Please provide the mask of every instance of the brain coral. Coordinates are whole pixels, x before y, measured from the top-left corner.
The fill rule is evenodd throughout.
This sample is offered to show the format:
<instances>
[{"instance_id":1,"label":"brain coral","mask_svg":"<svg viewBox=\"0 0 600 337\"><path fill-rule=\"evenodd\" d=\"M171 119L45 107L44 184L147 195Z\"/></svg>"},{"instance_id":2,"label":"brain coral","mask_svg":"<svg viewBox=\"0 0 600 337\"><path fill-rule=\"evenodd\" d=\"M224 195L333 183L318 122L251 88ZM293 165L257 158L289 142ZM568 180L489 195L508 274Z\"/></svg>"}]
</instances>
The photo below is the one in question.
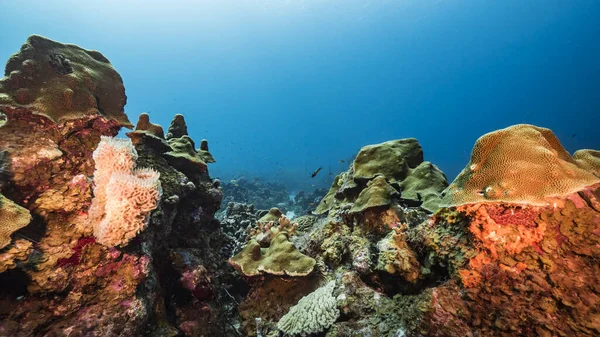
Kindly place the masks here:
<instances>
[{"instance_id":1,"label":"brain coral","mask_svg":"<svg viewBox=\"0 0 600 337\"><path fill-rule=\"evenodd\" d=\"M75 45L59 43L38 35L31 35L18 53L12 56L7 63L5 71L5 78L0 79L0 104L27 106L56 122L77 118L87 115L101 115L116 121L122 126L132 127L123 109L126 102L126 98L122 79L110 63L100 52L87 50Z\"/></svg>"},{"instance_id":2,"label":"brain coral","mask_svg":"<svg viewBox=\"0 0 600 337\"><path fill-rule=\"evenodd\" d=\"M600 151L588 149L577 150L573 155L573 158L581 168L585 169L592 173L598 177L600 177Z\"/></svg>"},{"instance_id":3,"label":"brain coral","mask_svg":"<svg viewBox=\"0 0 600 337\"><path fill-rule=\"evenodd\" d=\"M0 249L1 249L8 245L11 241L11 234L29 224L31 220L31 216L29 211L13 202L9 199L0 194Z\"/></svg>"},{"instance_id":4,"label":"brain coral","mask_svg":"<svg viewBox=\"0 0 600 337\"><path fill-rule=\"evenodd\" d=\"M328 328L336 321L340 314L336 300L332 294L335 287L335 281L330 281L329 283L304 297L297 304L291 308L289 312L281 318L277 325L278 329L282 331L287 335L300 335L305 336L321 332Z\"/></svg>"},{"instance_id":5,"label":"brain coral","mask_svg":"<svg viewBox=\"0 0 600 337\"><path fill-rule=\"evenodd\" d=\"M447 206L484 202L506 202L539 205L546 205L549 197L566 195L600 182L600 178L580 167L577 163L562 146L556 136L548 129L525 124L519 124L483 135L477 140L472 152L470 162L445 191L443 203Z\"/></svg>"}]
</instances>

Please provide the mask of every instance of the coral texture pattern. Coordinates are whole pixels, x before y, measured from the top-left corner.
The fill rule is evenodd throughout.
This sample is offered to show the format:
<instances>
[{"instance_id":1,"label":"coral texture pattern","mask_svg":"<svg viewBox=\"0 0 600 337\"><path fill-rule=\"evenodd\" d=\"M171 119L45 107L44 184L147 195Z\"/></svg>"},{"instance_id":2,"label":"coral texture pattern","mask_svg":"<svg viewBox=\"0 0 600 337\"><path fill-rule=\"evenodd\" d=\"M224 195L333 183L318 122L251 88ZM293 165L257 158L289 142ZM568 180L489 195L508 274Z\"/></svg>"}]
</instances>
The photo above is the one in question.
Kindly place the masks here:
<instances>
[{"instance_id":1,"label":"coral texture pattern","mask_svg":"<svg viewBox=\"0 0 600 337\"><path fill-rule=\"evenodd\" d=\"M94 193L95 197L90 208L90 219L94 227L94 235L99 243L109 246L124 245L146 227L150 211L155 209L161 196L160 174L152 169L134 169L137 153L129 139L117 139L109 137L102 137L97 149L93 155L96 165L94 180L95 184Z\"/></svg>"},{"instance_id":2,"label":"coral texture pattern","mask_svg":"<svg viewBox=\"0 0 600 337\"><path fill-rule=\"evenodd\" d=\"M277 326L280 330L289 335L298 335L305 336L321 332L331 326L337 319L340 313L337 307L336 299L332 295L335 285L335 281L330 281L329 283L306 296L301 299L297 305L293 306L287 314L282 317Z\"/></svg>"},{"instance_id":3,"label":"coral texture pattern","mask_svg":"<svg viewBox=\"0 0 600 337\"><path fill-rule=\"evenodd\" d=\"M549 198L573 193L600 182L600 178L580 166L563 147L551 130L526 124L520 124L486 134L478 139L472 151L471 160L445 192L444 203L448 206L482 202L507 202L543 206L549 204Z\"/></svg>"}]
</instances>

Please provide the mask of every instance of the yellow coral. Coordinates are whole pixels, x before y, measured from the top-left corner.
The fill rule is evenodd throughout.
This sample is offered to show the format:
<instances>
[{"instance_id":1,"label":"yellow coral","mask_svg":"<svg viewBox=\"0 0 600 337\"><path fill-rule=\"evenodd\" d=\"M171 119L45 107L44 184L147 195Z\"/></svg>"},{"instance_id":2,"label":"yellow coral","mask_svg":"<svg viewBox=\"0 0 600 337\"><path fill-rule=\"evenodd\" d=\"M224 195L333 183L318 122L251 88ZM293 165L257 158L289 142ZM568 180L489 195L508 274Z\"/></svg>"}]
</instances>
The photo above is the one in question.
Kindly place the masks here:
<instances>
[{"instance_id":1,"label":"yellow coral","mask_svg":"<svg viewBox=\"0 0 600 337\"><path fill-rule=\"evenodd\" d=\"M596 150L586 149L576 151L573 155L573 158L577 163L580 167L586 170L599 177L600 177L600 151Z\"/></svg>"},{"instance_id":2,"label":"yellow coral","mask_svg":"<svg viewBox=\"0 0 600 337\"><path fill-rule=\"evenodd\" d=\"M1 249L8 245L11 241L11 234L28 225L31 220L31 216L29 211L13 202L9 199L0 194L0 249Z\"/></svg>"},{"instance_id":3,"label":"yellow coral","mask_svg":"<svg viewBox=\"0 0 600 337\"><path fill-rule=\"evenodd\" d=\"M600 182L600 178L581 168L562 146L556 136L548 129L525 124L520 124L489 133L479 138L474 146L469 164L445 191L444 204L450 206L482 202L507 202L537 205L547 205L549 197L568 195Z\"/></svg>"},{"instance_id":4,"label":"yellow coral","mask_svg":"<svg viewBox=\"0 0 600 337\"><path fill-rule=\"evenodd\" d=\"M33 249L32 246L34 245L30 242L25 240L16 240L13 245L8 248L5 252L0 253L0 273L5 272L6 270L15 268L17 266L17 262L20 261L26 260Z\"/></svg>"}]
</instances>

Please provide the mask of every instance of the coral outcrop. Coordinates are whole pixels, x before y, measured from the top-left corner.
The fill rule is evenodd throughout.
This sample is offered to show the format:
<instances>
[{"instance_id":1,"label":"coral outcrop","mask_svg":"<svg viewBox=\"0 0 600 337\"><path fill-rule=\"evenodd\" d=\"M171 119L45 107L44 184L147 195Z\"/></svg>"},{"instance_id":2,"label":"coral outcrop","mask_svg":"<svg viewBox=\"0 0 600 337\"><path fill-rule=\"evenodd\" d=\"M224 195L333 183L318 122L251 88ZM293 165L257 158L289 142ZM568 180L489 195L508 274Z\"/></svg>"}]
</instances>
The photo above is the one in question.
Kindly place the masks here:
<instances>
[{"instance_id":1,"label":"coral outcrop","mask_svg":"<svg viewBox=\"0 0 600 337\"><path fill-rule=\"evenodd\" d=\"M441 193L448 185L446 178L441 170L429 162L423 161L423 150L415 138L404 139L389 141L379 144L365 146L359 152L349 170L336 177L329 191L316 208L315 214L324 214L332 210L336 211L345 205L352 204L356 211L358 206L356 200L371 180L379 179L375 186L382 184L381 180L383 177L391 187L396 190L396 194L386 188L388 195L397 195L402 198L405 204L411 206L419 206L431 212L438 210L441 199Z\"/></svg>"},{"instance_id":2,"label":"coral outcrop","mask_svg":"<svg viewBox=\"0 0 600 337\"><path fill-rule=\"evenodd\" d=\"M485 136L476 143L469 165L446 190L445 201L456 201L430 215L424 210L425 196L431 188L439 206L441 190L448 184L430 163L407 160L400 167L406 174L395 172L380 162L385 158L370 146L361 156L359 163L337 177L318 209L323 215L294 239L300 252L315 259L317 272L322 279L337 279L336 306L343 318L319 329L321 335L330 336L593 336L600 334L597 313L600 309L599 274L597 260L600 256L600 185L595 174L595 150L581 150L571 157L549 130L532 126L518 125ZM482 181L490 182L515 183L506 200L484 195ZM287 335L300 334L311 324L302 324L303 328L294 330L291 323L304 315L298 312L295 316L281 316L278 325ZM387 143L381 151L395 163L403 162L397 158L400 147ZM259 294L264 284L252 284L252 294ZM261 317L268 327L278 316ZM407 158L419 158L419 151L412 149ZM364 156L371 156L375 162L367 163ZM361 171L359 179L355 175L358 166ZM242 317L246 307L240 306Z\"/></svg>"}]
</instances>

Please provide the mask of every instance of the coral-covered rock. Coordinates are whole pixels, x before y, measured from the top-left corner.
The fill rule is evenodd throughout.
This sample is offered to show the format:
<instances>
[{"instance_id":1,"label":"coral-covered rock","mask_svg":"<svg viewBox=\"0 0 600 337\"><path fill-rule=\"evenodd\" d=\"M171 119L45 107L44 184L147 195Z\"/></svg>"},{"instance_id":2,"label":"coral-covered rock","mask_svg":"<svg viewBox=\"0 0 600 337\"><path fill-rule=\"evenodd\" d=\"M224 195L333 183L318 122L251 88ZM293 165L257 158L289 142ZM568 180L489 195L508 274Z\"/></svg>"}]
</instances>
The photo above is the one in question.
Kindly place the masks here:
<instances>
[{"instance_id":1,"label":"coral-covered rock","mask_svg":"<svg viewBox=\"0 0 600 337\"><path fill-rule=\"evenodd\" d=\"M151 123L149 115L145 113L140 114L140 115L134 131L128 132L126 134L131 140L134 145L140 145L146 143L151 144L151 146L162 153L171 151L171 148L165 139L163 128L160 125Z\"/></svg>"},{"instance_id":2,"label":"coral-covered rock","mask_svg":"<svg viewBox=\"0 0 600 337\"><path fill-rule=\"evenodd\" d=\"M482 202L505 202L544 206L550 203L552 197L568 195L600 182L599 177L579 166L577 161L565 150L551 130L525 124L520 124L489 133L479 138L473 148L470 161L462 171L446 190L443 203L450 206Z\"/></svg>"},{"instance_id":3,"label":"coral-covered rock","mask_svg":"<svg viewBox=\"0 0 600 337\"><path fill-rule=\"evenodd\" d=\"M425 160L415 168L411 170L407 178L400 183L402 198L411 200L414 202L422 202L421 207L431 212L437 211L440 207L441 201L440 192L449 186L445 174L435 165Z\"/></svg>"},{"instance_id":4,"label":"coral-covered rock","mask_svg":"<svg viewBox=\"0 0 600 337\"><path fill-rule=\"evenodd\" d=\"M251 280L250 285L251 289L244 301L240 304L238 308L242 321L241 331L244 336L270 336L277 335L279 331L276 326L278 321L286 314L293 305L297 304L301 298L311 293L319 287L319 277L312 275L304 277L283 278L266 274L264 278L255 278ZM261 326L257 326L256 320L259 317L261 321Z\"/></svg>"}]
</instances>

